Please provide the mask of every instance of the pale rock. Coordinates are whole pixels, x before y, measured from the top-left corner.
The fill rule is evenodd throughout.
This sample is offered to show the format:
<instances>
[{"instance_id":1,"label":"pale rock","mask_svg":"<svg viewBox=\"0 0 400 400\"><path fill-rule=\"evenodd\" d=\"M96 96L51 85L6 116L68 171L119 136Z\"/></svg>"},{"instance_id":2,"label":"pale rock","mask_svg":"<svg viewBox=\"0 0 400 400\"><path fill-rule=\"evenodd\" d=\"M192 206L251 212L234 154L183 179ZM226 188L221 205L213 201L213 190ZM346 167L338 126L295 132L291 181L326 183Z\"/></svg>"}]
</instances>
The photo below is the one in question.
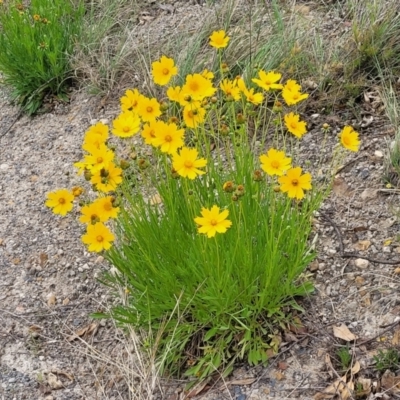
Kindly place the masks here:
<instances>
[{"instance_id":1,"label":"pale rock","mask_svg":"<svg viewBox=\"0 0 400 400\"><path fill-rule=\"evenodd\" d=\"M0 164L0 170L4 171L8 169L9 169L9 165L7 164Z\"/></svg>"},{"instance_id":2,"label":"pale rock","mask_svg":"<svg viewBox=\"0 0 400 400\"><path fill-rule=\"evenodd\" d=\"M374 155L378 158L382 158L384 155L382 151L378 150L377 149L374 153Z\"/></svg>"},{"instance_id":3,"label":"pale rock","mask_svg":"<svg viewBox=\"0 0 400 400\"><path fill-rule=\"evenodd\" d=\"M356 267L361 268L359 269L364 269L368 267L369 263L369 261L361 258L359 258L354 261Z\"/></svg>"}]
</instances>

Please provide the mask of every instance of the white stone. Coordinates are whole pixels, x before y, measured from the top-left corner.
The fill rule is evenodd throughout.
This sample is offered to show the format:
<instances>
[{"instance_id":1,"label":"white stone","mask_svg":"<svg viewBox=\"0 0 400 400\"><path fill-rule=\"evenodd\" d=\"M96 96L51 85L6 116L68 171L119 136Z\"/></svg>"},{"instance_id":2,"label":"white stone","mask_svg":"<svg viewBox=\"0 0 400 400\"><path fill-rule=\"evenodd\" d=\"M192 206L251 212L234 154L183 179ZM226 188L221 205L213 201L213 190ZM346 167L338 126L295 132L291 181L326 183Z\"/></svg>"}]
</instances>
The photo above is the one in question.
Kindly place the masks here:
<instances>
[{"instance_id":1,"label":"white stone","mask_svg":"<svg viewBox=\"0 0 400 400\"><path fill-rule=\"evenodd\" d=\"M8 169L9 167L9 165L7 164L0 164L0 170L3 170L4 171Z\"/></svg>"},{"instance_id":2,"label":"white stone","mask_svg":"<svg viewBox=\"0 0 400 400\"><path fill-rule=\"evenodd\" d=\"M357 259L356 258L355 263L356 267L363 269L367 268L369 264L369 261L361 258Z\"/></svg>"}]
</instances>

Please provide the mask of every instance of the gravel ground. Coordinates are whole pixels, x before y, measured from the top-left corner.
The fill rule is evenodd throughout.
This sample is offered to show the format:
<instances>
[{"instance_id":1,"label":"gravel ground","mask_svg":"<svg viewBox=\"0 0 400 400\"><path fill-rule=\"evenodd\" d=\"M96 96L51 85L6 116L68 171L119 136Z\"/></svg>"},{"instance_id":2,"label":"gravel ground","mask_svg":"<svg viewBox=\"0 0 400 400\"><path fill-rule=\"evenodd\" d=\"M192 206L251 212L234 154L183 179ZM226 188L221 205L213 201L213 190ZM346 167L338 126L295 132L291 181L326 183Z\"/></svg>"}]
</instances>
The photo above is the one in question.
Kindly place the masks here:
<instances>
[{"instance_id":1,"label":"gravel ground","mask_svg":"<svg viewBox=\"0 0 400 400\"><path fill-rule=\"evenodd\" d=\"M22 116L15 121L19 111L10 105L6 93L0 93L0 135L7 131L0 139L0 270L2 277L0 283L0 395L2 399L129 399L126 384L119 371L95 356L93 348L115 360L131 345L109 321L97 321L95 326L89 314L102 309L111 301L110 293L95 280L107 266L102 257L87 253L80 240L81 230L76 211L66 218L55 217L44 205L46 193L57 188L70 187L80 182L73 169L72 162L81 158L81 142L85 129L96 119L111 119L118 113L117 104L107 104L99 110L100 100L81 93L73 93L70 104L57 106L49 113L32 118ZM315 143L321 142L321 125L326 122L333 128L326 148L332 148L336 135L345 123L352 124L360 131L362 142L361 152L348 157L334 184L333 192L314 221L319 257L309 268L316 285L316 293L301 303L307 312L300 316L305 328L300 331L287 332L282 338L280 353L267 368L239 365L227 382L208 387L197 397L207 399L309 399L336 379L339 369L335 352L344 342L333 334L333 327L345 324L359 339L360 345L352 345L353 359L361 364L357 379L368 379L386 389L380 376L373 367L373 357L379 349L398 345L396 325L380 336L385 327L399 320L398 267L378 260L395 262L400 257L398 192L386 190L382 179L386 146L394 134L381 112L366 103L361 103L362 116L373 116L373 122L366 127L348 111L326 117L312 112L306 117L311 131L305 138L302 152L313 162L316 151ZM162 383L163 391L157 398L177 400L185 397L179 382ZM346 252L358 252L359 256L342 258L341 244ZM179 6L169 26L177 26L176 21L181 19ZM89 345L70 337L75 331ZM194 14L201 15L202 8L194 4ZM171 13L163 10L164 19Z\"/></svg>"}]
</instances>

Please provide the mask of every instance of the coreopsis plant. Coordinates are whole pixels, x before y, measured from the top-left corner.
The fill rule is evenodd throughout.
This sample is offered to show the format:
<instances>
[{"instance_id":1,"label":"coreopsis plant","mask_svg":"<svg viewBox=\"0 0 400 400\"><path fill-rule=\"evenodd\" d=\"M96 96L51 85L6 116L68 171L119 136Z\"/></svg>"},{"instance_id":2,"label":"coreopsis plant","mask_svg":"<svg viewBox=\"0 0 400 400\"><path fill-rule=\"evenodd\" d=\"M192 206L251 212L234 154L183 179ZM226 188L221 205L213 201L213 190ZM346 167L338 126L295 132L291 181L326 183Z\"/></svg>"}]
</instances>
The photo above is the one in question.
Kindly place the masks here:
<instances>
[{"instance_id":1,"label":"coreopsis plant","mask_svg":"<svg viewBox=\"0 0 400 400\"><path fill-rule=\"evenodd\" d=\"M308 97L294 79L283 82L280 72L260 70L247 85L242 77L231 77L226 66L216 71L198 71L181 78L182 86L174 86L174 76L179 75L179 68L171 58L163 56L152 64L153 82L163 88L163 96L150 99L136 89L126 91L121 100L121 113L113 120L111 133L121 141L111 149L108 144L108 127L100 123L88 129L83 142L84 158L74 165L95 190L98 198L82 205L79 220L86 226L82 239L90 251L102 252L119 273L106 275L104 280L118 291L120 284L126 288L124 302L114 307L111 316L121 323L160 332L158 345L165 372L205 377L217 369L229 373L235 360L246 359L251 365L267 361L268 355L277 351L276 328L290 322L290 310L300 309L294 298L312 292L312 283L302 274L315 256L310 244L312 216L329 190L329 181L324 185L315 181L297 151L302 137L307 134L307 126L294 106ZM72 208L72 199L63 193L49 196L48 206L63 215ZM358 134L346 126L340 136L341 144L351 151L359 148ZM217 50L222 63L222 53L230 39L223 30L210 35L210 45ZM140 136L141 146L134 142ZM121 157L129 154L129 161Z\"/></svg>"}]
</instances>

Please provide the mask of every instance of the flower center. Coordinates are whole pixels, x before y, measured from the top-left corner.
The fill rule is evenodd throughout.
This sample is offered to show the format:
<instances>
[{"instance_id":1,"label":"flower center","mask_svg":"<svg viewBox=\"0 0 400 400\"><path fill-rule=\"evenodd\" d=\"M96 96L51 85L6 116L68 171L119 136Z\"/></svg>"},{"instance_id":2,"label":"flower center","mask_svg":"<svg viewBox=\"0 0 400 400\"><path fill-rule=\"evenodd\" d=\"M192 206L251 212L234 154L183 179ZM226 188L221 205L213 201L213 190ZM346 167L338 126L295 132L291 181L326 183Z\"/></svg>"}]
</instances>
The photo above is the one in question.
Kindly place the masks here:
<instances>
[{"instance_id":1,"label":"flower center","mask_svg":"<svg viewBox=\"0 0 400 400\"><path fill-rule=\"evenodd\" d=\"M293 121L290 125L292 129L296 129L297 128L297 124L294 122Z\"/></svg>"},{"instance_id":2,"label":"flower center","mask_svg":"<svg viewBox=\"0 0 400 400\"><path fill-rule=\"evenodd\" d=\"M171 142L172 140L172 139L171 135L166 135L165 138L166 143L167 142Z\"/></svg>"},{"instance_id":3,"label":"flower center","mask_svg":"<svg viewBox=\"0 0 400 400\"><path fill-rule=\"evenodd\" d=\"M131 104L132 104L132 107L136 107L138 103L136 100L133 100Z\"/></svg>"},{"instance_id":4,"label":"flower center","mask_svg":"<svg viewBox=\"0 0 400 400\"><path fill-rule=\"evenodd\" d=\"M184 162L184 166L187 168L191 168L193 166L193 162L188 160Z\"/></svg>"},{"instance_id":5,"label":"flower center","mask_svg":"<svg viewBox=\"0 0 400 400\"><path fill-rule=\"evenodd\" d=\"M128 126L124 126L126 127L123 127L123 132L127 133L131 130L130 129Z\"/></svg>"},{"instance_id":6,"label":"flower center","mask_svg":"<svg viewBox=\"0 0 400 400\"><path fill-rule=\"evenodd\" d=\"M271 86L272 82L268 80L267 81L266 79L265 84L269 86L270 84Z\"/></svg>"},{"instance_id":7,"label":"flower center","mask_svg":"<svg viewBox=\"0 0 400 400\"><path fill-rule=\"evenodd\" d=\"M151 129L149 132L149 136L153 138L155 138L155 133L154 129Z\"/></svg>"},{"instance_id":8,"label":"flower center","mask_svg":"<svg viewBox=\"0 0 400 400\"><path fill-rule=\"evenodd\" d=\"M91 218L92 221L94 221L99 217L95 214L92 214L90 218Z\"/></svg>"},{"instance_id":9,"label":"flower center","mask_svg":"<svg viewBox=\"0 0 400 400\"><path fill-rule=\"evenodd\" d=\"M298 182L299 183L297 179L293 179L291 183L292 183L293 186L298 186Z\"/></svg>"},{"instance_id":10,"label":"flower center","mask_svg":"<svg viewBox=\"0 0 400 400\"><path fill-rule=\"evenodd\" d=\"M190 89L194 92L198 91L199 90L199 86L197 82L192 82L190 85Z\"/></svg>"},{"instance_id":11,"label":"flower center","mask_svg":"<svg viewBox=\"0 0 400 400\"><path fill-rule=\"evenodd\" d=\"M99 235L96 237L96 239L99 243L103 242L104 239L103 236Z\"/></svg>"},{"instance_id":12,"label":"flower center","mask_svg":"<svg viewBox=\"0 0 400 400\"><path fill-rule=\"evenodd\" d=\"M98 157L97 159L97 163L102 163L103 162L103 158L102 157Z\"/></svg>"},{"instance_id":13,"label":"flower center","mask_svg":"<svg viewBox=\"0 0 400 400\"><path fill-rule=\"evenodd\" d=\"M169 73L169 69L165 68L162 70L163 75L168 75Z\"/></svg>"},{"instance_id":14,"label":"flower center","mask_svg":"<svg viewBox=\"0 0 400 400\"><path fill-rule=\"evenodd\" d=\"M344 137L343 140L344 144L349 145L350 145L350 141L348 137Z\"/></svg>"},{"instance_id":15,"label":"flower center","mask_svg":"<svg viewBox=\"0 0 400 400\"><path fill-rule=\"evenodd\" d=\"M59 200L59 204L65 204L65 202L66 202L64 198L60 198Z\"/></svg>"},{"instance_id":16,"label":"flower center","mask_svg":"<svg viewBox=\"0 0 400 400\"><path fill-rule=\"evenodd\" d=\"M194 115L193 111L189 110L191 111L188 111L188 116L189 118L193 118L194 116Z\"/></svg>"},{"instance_id":17,"label":"flower center","mask_svg":"<svg viewBox=\"0 0 400 400\"><path fill-rule=\"evenodd\" d=\"M276 169L278 169L280 165L279 161L275 160L274 159L271 163L271 166Z\"/></svg>"},{"instance_id":18,"label":"flower center","mask_svg":"<svg viewBox=\"0 0 400 400\"><path fill-rule=\"evenodd\" d=\"M293 95L293 99L296 100L299 98L299 94L295 93Z\"/></svg>"},{"instance_id":19,"label":"flower center","mask_svg":"<svg viewBox=\"0 0 400 400\"><path fill-rule=\"evenodd\" d=\"M106 211L110 211L112 209L112 205L111 204L107 202L107 203L104 204L104 208Z\"/></svg>"},{"instance_id":20,"label":"flower center","mask_svg":"<svg viewBox=\"0 0 400 400\"><path fill-rule=\"evenodd\" d=\"M153 112L153 108L149 106L149 107L146 108L146 110L148 113L152 113Z\"/></svg>"},{"instance_id":21,"label":"flower center","mask_svg":"<svg viewBox=\"0 0 400 400\"><path fill-rule=\"evenodd\" d=\"M213 219L210 221L211 226L212 225L213 226L217 225L217 220Z\"/></svg>"}]
</instances>

